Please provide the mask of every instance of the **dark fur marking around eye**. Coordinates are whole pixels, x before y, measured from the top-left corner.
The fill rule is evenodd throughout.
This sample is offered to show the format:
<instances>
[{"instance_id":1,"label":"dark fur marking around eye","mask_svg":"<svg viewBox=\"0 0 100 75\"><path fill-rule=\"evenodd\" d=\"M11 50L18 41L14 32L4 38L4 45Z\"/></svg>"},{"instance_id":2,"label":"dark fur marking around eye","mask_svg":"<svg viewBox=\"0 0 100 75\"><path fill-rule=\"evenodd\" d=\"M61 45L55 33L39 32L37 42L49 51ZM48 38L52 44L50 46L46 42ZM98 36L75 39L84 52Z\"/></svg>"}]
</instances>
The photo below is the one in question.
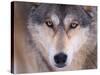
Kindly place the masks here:
<instances>
[{"instance_id":1,"label":"dark fur marking around eye","mask_svg":"<svg viewBox=\"0 0 100 75\"><path fill-rule=\"evenodd\" d=\"M43 18L41 17L42 16L38 14L34 14L30 17L32 17L32 21L35 23L41 24L43 20Z\"/></svg>"}]
</instances>

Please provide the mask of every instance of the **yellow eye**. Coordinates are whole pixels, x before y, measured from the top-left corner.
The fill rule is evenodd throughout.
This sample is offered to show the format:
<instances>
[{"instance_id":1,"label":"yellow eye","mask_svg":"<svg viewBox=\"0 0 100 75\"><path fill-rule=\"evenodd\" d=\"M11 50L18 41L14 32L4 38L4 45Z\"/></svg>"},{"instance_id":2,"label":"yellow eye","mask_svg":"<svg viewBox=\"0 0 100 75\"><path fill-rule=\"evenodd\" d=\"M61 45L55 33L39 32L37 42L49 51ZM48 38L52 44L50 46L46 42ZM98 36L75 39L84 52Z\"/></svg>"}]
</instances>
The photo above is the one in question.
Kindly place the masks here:
<instances>
[{"instance_id":1,"label":"yellow eye","mask_svg":"<svg viewBox=\"0 0 100 75\"><path fill-rule=\"evenodd\" d=\"M53 22L51 21L47 21L45 22L48 27L53 27Z\"/></svg>"},{"instance_id":2,"label":"yellow eye","mask_svg":"<svg viewBox=\"0 0 100 75\"><path fill-rule=\"evenodd\" d=\"M71 23L70 28L75 28L80 24L77 23Z\"/></svg>"}]
</instances>

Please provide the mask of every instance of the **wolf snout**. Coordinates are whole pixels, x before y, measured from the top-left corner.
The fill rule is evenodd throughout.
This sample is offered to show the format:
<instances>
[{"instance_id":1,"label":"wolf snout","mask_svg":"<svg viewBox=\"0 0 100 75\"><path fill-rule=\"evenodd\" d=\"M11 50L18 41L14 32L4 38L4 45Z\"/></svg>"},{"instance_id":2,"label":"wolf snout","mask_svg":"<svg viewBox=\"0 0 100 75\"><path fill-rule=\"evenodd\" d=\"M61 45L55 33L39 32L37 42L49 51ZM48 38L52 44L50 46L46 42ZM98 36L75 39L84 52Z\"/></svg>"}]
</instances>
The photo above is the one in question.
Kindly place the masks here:
<instances>
[{"instance_id":1,"label":"wolf snout","mask_svg":"<svg viewBox=\"0 0 100 75\"><path fill-rule=\"evenodd\" d=\"M56 54L54 57L54 60L56 64L56 67L61 68L65 66L65 63L67 59L67 55L63 53L58 53L60 54Z\"/></svg>"}]
</instances>

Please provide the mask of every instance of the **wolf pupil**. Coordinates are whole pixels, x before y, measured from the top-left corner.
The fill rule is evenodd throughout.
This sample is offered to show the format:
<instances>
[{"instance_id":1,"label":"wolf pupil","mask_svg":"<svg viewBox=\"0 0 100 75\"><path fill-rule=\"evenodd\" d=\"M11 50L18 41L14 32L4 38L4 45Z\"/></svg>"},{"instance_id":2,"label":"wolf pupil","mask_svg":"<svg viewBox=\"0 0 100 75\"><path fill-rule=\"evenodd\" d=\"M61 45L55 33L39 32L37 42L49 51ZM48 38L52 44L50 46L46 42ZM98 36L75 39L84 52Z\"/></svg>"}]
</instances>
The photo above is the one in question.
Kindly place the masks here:
<instances>
[{"instance_id":1,"label":"wolf pupil","mask_svg":"<svg viewBox=\"0 0 100 75\"><path fill-rule=\"evenodd\" d=\"M50 21L46 21L46 25L49 27L53 27L53 23Z\"/></svg>"},{"instance_id":2,"label":"wolf pupil","mask_svg":"<svg viewBox=\"0 0 100 75\"><path fill-rule=\"evenodd\" d=\"M79 25L76 23L71 23L71 27L70 25L71 28L75 28Z\"/></svg>"}]
</instances>

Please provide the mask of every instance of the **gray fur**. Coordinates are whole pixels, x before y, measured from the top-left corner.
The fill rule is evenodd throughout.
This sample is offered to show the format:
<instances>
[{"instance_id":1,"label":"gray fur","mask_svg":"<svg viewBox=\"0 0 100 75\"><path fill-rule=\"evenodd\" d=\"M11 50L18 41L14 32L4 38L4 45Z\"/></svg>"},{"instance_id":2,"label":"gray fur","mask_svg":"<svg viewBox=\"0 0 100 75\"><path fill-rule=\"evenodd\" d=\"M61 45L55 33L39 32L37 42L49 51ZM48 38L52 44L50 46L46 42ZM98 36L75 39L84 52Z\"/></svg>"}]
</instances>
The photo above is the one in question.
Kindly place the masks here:
<instances>
[{"instance_id":1,"label":"gray fur","mask_svg":"<svg viewBox=\"0 0 100 75\"><path fill-rule=\"evenodd\" d=\"M81 26L84 27L88 26L91 22L91 18L84 10L81 6L74 5L70 5L69 7L69 5L55 4L41 4L36 10L35 12L31 12L33 11L32 9L30 14L29 17L30 18L32 18L33 23L40 23L38 24L44 23L46 18L49 17L48 14L53 11L55 13L58 15L59 15L60 20L60 24L63 25L62 23L64 22L62 22L66 15L72 15L70 14L77 16L76 20L78 20L79 21Z\"/></svg>"}]
</instances>

